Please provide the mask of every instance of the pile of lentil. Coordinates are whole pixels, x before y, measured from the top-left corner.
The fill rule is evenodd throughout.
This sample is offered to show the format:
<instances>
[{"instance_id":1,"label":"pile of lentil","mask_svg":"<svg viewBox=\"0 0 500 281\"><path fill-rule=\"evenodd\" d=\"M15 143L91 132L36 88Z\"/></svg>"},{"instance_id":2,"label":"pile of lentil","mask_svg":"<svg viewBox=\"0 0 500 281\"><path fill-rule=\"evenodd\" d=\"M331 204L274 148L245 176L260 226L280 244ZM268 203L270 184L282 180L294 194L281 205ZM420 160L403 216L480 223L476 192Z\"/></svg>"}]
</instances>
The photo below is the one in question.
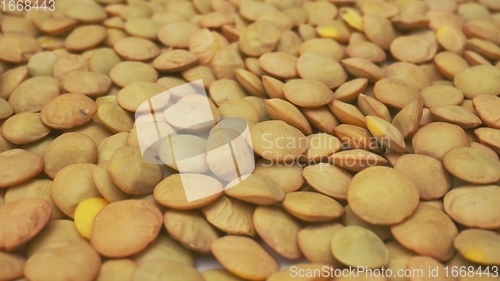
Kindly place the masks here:
<instances>
[{"instance_id":1,"label":"pile of lentil","mask_svg":"<svg viewBox=\"0 0 500 281\"><path fill-rule=\"evenodd\" d=\"M196 281L287 280L454 281L499 280L500 249L500 0L191 0L56 0L54 11L29 10L29 5L42 0L9 7L0 16L0 280ZM243 181L224 191L225 184L203 175L191 175L190 183L199 188L213 190L214 194L188 203L176 165L161 165L143 161L133 115L139 106L161 92L200 79L204 82L214 116L240 118L247 121L256 159L255 171ZM370 276L359 271L357 276L293 276L297 271L316 272L326 267L339 269L354 268L405 270L436 268L440 276ZM210 145L206 140L178 139L186 153L205 151ZM199 271L198 256L214 257L221 267ZM214 168L209 157L201 157L198 169ZM450 268L467 270L452 276ZM280 266L276 256L293 266ZM215 131L223 137L231 137L231 132Z\"/></svg>"}]
</instances>

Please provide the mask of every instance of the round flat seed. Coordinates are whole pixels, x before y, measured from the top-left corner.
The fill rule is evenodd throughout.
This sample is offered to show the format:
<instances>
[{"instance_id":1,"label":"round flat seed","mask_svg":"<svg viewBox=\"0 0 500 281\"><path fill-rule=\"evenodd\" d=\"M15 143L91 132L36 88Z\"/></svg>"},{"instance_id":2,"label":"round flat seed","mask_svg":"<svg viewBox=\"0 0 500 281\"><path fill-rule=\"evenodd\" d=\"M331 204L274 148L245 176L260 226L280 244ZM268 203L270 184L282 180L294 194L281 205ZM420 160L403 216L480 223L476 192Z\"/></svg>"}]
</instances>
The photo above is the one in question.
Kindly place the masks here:
<instances>
[{"instance_id":1,"label":"round flat seed","mask_svg":"<svg viewBox=\"0 0 500 281\"><path fill-rule=\"evenodd\" d=\"M465 97L471 99L479 95L489 95L496 96L500 91L500 86L497 82L500 78L500 69L492 66L484 65L474 66L463 71L457 74L454 79L454 84L457 88L463 92ZM472 81L477 81L477 83L472 83Z\"/></svg>"},{"instance_id":2,"label":"round flat seed","mask_svg":"<svg viewBox=\"0 0 500 281\"><path fill-rule=\"evenodd\" d=\"M314 26L326 22L333 20L338 14L338 10L336 6L326 2L322 3L318 3L309 3L303 6L308 17L308 23Z\"/></svg>"},{"instance_id":3,"label":"round flat seed","mask_svg":"<svg viewBox=\"0 0 500 281\"><path fill-rule=\"evenodd\" d=\"M110 71L110 77L112 81L120 87L124 87L129 84L136 81L146 81L155 82L158 78L158 74L154 68L144 63L129 61L121 62L115 65Z\"/></svg>"},{"instance_id":4,"label":"round flat seed","mask_svg":"<svg viewBox=\"0 0 500 281\"><path fill-rule=\"evenodd\" d=\"M135 113L140 106L145 102L150 99L159 94L162 94L162 102L167 103L169 95L163 92L167 90L167 88L159 84L151 82L141 81L138 81L131 83L121 89L116 95L116 100L118 104L122 108Z\"/></svg>"},{"instance_id":5,"label":"round flat seed","mask_svg":"<svg viewBox=\"0 0 500 281\"><path fill-rule=\"evenodd\" d=\"M39 113L26 112L22 112L15 115L7 119L3 124L1 133L5 139L15 144L23 145L29 143L34 142L43 138L51 132L51 128L46 126L42 121Z\"/></svg>"},{"instance_id":6,"label":"round flat seed","mask_svg":"<svg viewBox=\"0 0 500 281\"><path fill-rule=\"evenodd\" d=\"M157 57L153 62L153 67L158 70L161 71L176 72L185 70L197 64L197 59L195 55L187 50L180 50L175 50L169 51Z\"/></svg>"},{"instance_id":7,"label":"round flat seed","mask_svg":"<svg viewBox=\"0 0 500 281\"><path fill-rule=\"evenodd\" d=\"M202 214L196 211L187 211L167 210L164 215L164 225L169 234L169 236L178 241L190 250L203 253L210 253L210 245L219 238L219 236L216 231L205 219Z\"/></svg>"},{"instance_id":8,"label":"round flat seed","mask_svg":"<svg viewBox=\"0 0 500 281\"><path fill-rule=\"evenodd\" d=\"M334 94L334 99L344 102L353 102L366 88L368 84L368 79L364 78L357 78L346 82L337 88Z\"/></svg>"},{"instance_id":9,"label":"round flat seed","mask_svg":"<svg viewBox=\"0 0 500 281\"><path fill-rule=\"evenodd\" d=\"M43 167L43 161L41 157L34 153L19 149L12 149L0 153L0 188L3 188L20 184L34 177L40 173Z\"/></svg>"},{"instance_id":10,"label":"round flat seed","mask_svg":"<svg viewBox=\"0 0 500 281\"><path fill-rule=\"evenodd\" d=\"M420 198L424 200L431 200L440 198L447 193L451 186L451 178L448 172L444 168L441 162L427 155L411 154L405 154L397 159L394 165L394 169L402 172L411 178L414 182L419 190Z\"/></svg>"},{"instance_id":11,"label":"round flat seed","mask_svg":"<svg viewBox=\"0 0 500 281\"><path fill-rule=\"evenodd\" d=\"M369 130L372 134L382 146L395 152L404 153L406 150L406 146L403 135L401 133L397 128L386 120L379 117L373 116L366 116L366 125Z\"/></svg>"},{"instance_id":12,"label":"round flat seed","mask_svg":"<svg viewBox=\"0 0 500 281\"><path fill-rule=\"evenodd\" d=\"M18 33L9 33L3 35L0 39L0 60L11 63L23 63L28 62L31 57L36 53L41 52L41 47L37 40L33 37L26 35Z\"/></svg>"},{"instance_id":13,"label":"round flat seed","mask_svg":"<svg viewBox=\"0 0 500 281\"><path fill-rule=\"evenodd\" d=\"M76 71L69 76L63 81L62 86L65 91L71 93L80 93L90 97L94 97L104 95L108 91L111 86L112 82L110 78L106 75L98 72Z\"/></svg>"},{"instance_id":14,"label":"round flat seed","mask_svg":"<svg viewBox=\"0 0 500 281\"><path fill-rule=\"evenodd\" d=\"M239 69L235 71L236 75L236 79L245 90L250 94L254 96L263 97L267 97L266 94L263 83L260 78L251 72L243 69ZM273 81L274 87L278 87L279 83ZM282 93L280 92L280 97L282 97ZM266 76L270 78L272 77ZM280 80L275 80L278 81ZM281 88L280 91L281 92Z\"/></svg>"},{"instance_id":15,"label":"round flat seed","mask_svg":"<svg viewBox=\"0 0 500 281\"><path fill-rule=\"evenodd\" d=\"M338 61L344 57L344 50L339 43L334 40L327 38L315 38L308 40L301 44L299 50L300 56L308 52L314 52L322 54Z\"/></svg>"},{"instance_id":16,"label":"round flat seed","mask_svg":"<svg viewBox=\"0 0 500 281\"><path fill-rule=\"evenodd\" d=\"M299 109L291 103L285 100L275 98L273 99L269 99L265 101L266 110L271 118L275 120L281 120L298 129L307 136L312 133L311 127L308 121L305 116L301 113Z\"/></svg>"},{"instance_id":17,"label":"round flat seed","mask_svg":"<svg viewBox=\"0 0 500 281\"><path fill-rule=\"evenodd\" d=\"M387 68L386 72L385 77L399 79L404 81L420 90L421 90L431 85L430 79L427 73L418 66L414 64L410 63L402 62L397 62L392 64Z\"/></svg>"},{"instance_id":18,"label":"round flat seed","mask_svg":"<svg viewBox=\"0 0 500 281\"><path fill-rule=\"evenodd\" d=\"M244 120L249 123L254 124L258 123L260 120L260 115L258 109L254 105L247 101L243 99L236 99L234 100L228 101L220 106L218 109L223 117L228 118L239 118Z\"/></svg>"},{"instance_id":19,"label":"round flat seed","mask_svg":"<svg viewBox=\"0 0 500 281\"><path fill-rule=\"evenodd\" d=\"M294 192L286 194L282 204L283 208L289 213L298 218L304 221L311 222L323 222L333 220L338 218L344 214L344 208L335 200L319 193L304 191L306 192Z\"/></svg>"},{"instance_id":20,"label":"round flat seed","mask_svg":"<svg viewBox=\"0 0 500 281\"><path fill-rule=\"evenodd\" d=\"M325 106L321 107L315 108L301 108L301 113L305 116L309 123L321 132L333 135L334 133L334 128L339 125L339 122L330 110Z\"/></svg>"},{"instance_id":21,"label":"round flat seed","mask_svg":"<svg viewBox=\"0 0 500 281\"><path fill-rule=\"evenodd\" d=\"M213 100L215 104L219 106L228 101L243 98L246 96L245 90L239 85L237 81L229 79L220 79L211 84L210 89L209 87L210 96Z\"/></svg>"},{"instance_id":22,"label":"round flat seed","mask_svg":"<svg viewBox=\"0 0 500 281\"><path fill-rule=\"evenodd\" d=\"M413 135L418 129L420 124L419 124L422 119L423 111L423 104L422 99L415 99L407 105L395 115L392 124L400 131L402 135L405 139Z\"/></svg>"},{"instance_id":23,"label":"round flat seed","mask_svg":"<svg viewBox=\"0 0 500 281\"><path fill-rule=\"evenodd\" d=\"M50 51L43 51L36 54L31 57L28 63L28 71L32 77L39 76L52 76L53 67L59 56L55 53Z\"/></svg>"},{"instance_id":24,"label":"round flat seed","mask_svg":"<svg viewBox=\"0 0 500 281\"><path fill-rule=\"evenodd\" d=\"M398 242L407 248L412 250L421 255L429 256L441 260L448 260L454 253L453 244L453 240L458 233L455 223L442 211L432 206L420 205L413 215L405 221L400 224L391 227L391 232Z\"/></svg>"},{"instance_id":25,"label":"round flat seed","mask_svg":"<svg viewBox=\"0 0 500 281\"><path fill-rule=\"evenodd\" d=\"M93 100L83 94L70 93L58 96L44 106L41 111L41 120L48 126L55 129L71 129L82 125L90 121L97 111L97 105Z\"/></svg>"},{"instance_id":26,"label":"round flat seed","mask_svg":"<svg viewBox=\"0 0 500 281\"><path fill-rule=\"evenodd\" d=\"M81 51L90 49L100 44L106 37L106 30L104 27L97 25L87 25L85 26L78 27L71 32L66 38L64 44L65 44L65 48L71 51Z\"/></svg>"},{"instance_id":27,"label":"round flat seed","mask_svg":"<svg viewBox=\"0 0 500 281\"><path fill-rule=\"evenodd\" d=\"M415 63L421 63L429 61L433 58L437 51L437 46L430 43L426 40L420 37L413 35L408 36L402 36L397 38L392 42L390 46L390 50L393 56L400 61Z\"/></svg>"},{"instance_id":28,"label":"round flat seed","mask_svg":"<svg viewBox=\"0 0 500 281\"><path fill-rule=\"evenodd\" d=\"M457 147L462 147L469 146L470 144L469 140L464 130L460 126L442 122L433 122L417 130L412 140L412 146L416 154L422 154L430 156L439 160L442 160L445 154L450 150ZM436 134L439 134L439 139L436 139Z\"/></svg>"},{"instance_id":29,"label":"round flat seed","mask_svg":"<svg viewBox=\"0 0 500 281\"><path fill-rule=\"evenodd\" d=\"M497 214L499 213L500 189L494 185L487 186L466 186L455 188L446 194L443 200L444 205L444 209L449 216L455 221L468 227L486 229L496 229L500 227L500 220Z\"/></svg>"},{"instance_id":30,"label":"round flat seed","mask_svg":"<svg viewBox=\"0 0 500 281\"><path fill-rule=\"evenodd\" d=\"M328 164L324 163L313 165L309 165L303 169L303 177L312 188L317 191L328 196L332 197L336 199L343 200L347 199L347 190L349 185L352 178L352 175L346 171L333 165Z\"/></svg>"},{"instance_id":31,"label":"round flat seed","mask_svg":"<svg viewBox=\"0 0 500 281\"><path fill-rule=\"evenodd\" d=\"M299 130L282 121L276 120L271 120L255 124L250 130L254 152L266 159L275 160L280 162L287 161L291 161L301 156L307 149L307 140L303 133Z\"/></svg>"},{"instance_id":32,"label":"round flat seed","mask_svg":"<svg viewBox=\"0 0 500 281\"><path fill-rule=\"evenodd\" d=\"M343 123L361 127L366 128L365 118L364 114L354 105L336 100L333 100L328 106L338 120Z\"/></svg>"},{"instance_id":33,"label":"round flat seed","mask_svg":"<svg viewBox=\"0 0 500 281\"><path fill-rule=\"evenodd\" d=\"M267 11L275 11L277 7L275 7L269 3L263 3L251 1L244 1L241 5L240 11L240 15L244 18L248 20L255 21L259 16L261 14Z\"/></svg>"},{"instance_id":34,"label":"round flat seed","mask_svg":"<svg viewBox=\"0 0 500 281\"><path fill-rule=\"evenodd\" d=\"M212 243L211 248L213 254L218 261L229 271L239 277L252 280L263 280L279 270L279 266L275 259L264 250L258 243L251 239L245 237L228 235L217 240Z\"/></svg>"},{"instance_id":35,"label":"round flat seed","mask_svg":"<svg viewBox=\"0 0 500 281\"><path fill-rule=\"evenodd\" d=\"M259 59L259 63L261 68L267 73L272 76L276 77L280 79L291 79L297 77L297 69L296 71L297 58L290 54L282 52L272 52L262 55Z\"/></svg>"},{"instance_id":36,"label":"round flat seed","mask_svg":"<svg viewBox=\"0 0 500 281\"><path fill-rule=\"evenodd\" d=\"M449 105L459 105L463 101L464 97L462 92L456 88L451 86L443 85L435 85L425 88L420 92L423 98L425 107L431 108L432 107L437 107Z\"/></svg>"},{"instance_id":37,"label":"round flat seed","mask_svg":"<svg viewBox=\"0 0 500 281\"><path fill-rule=\"evenodd\" d=\"M498 97L487 95L480 95L473 98L473 105L477 115L483 121L485 125L498 129L500 129L500 114L498 110L500 103L500 98Z\"/></svg>"},{"instance_id":38,"label":"round flat seed","mask_svg":"<svg viewBox=\"0 0 500 281\"><path fill-rule=\"evenodd\" d=\"M262 159L256 162L254 173L266 175L270 177L278 183L279 187L283 190L285 194L291 192L296 191L304 184L304 179L302 175L303 167L298 163L293 164L289 165L279 165L279 163Z\"/></svg>"},{"instance_id":39,"label":"round flat seed","mask_svg":"<svg viewBox=\"0 0 500 281\"><path fill-rule=\"evenodd\" d=\"M300 258L302 254L298 246L296 238L301 226L296 220L282 209L274 206L265 207L261 206L256 208L253 219L256 230L259 235L269 247L282 257L289 259L296 259Z\"/></svg>"},{"instance_id":40,"label":"round flat seed","mask_svg":"<svg viewBox=\"0 0 500 281\"><path fill-rule=\"evenodd\" d=\"M337 165L346 170L354 172L358 172L369 167L376 166L383 166L387 164L387 160L381 156L377 154L361 149L355 149L349 150L342 151L335 153L330 157L330 161L333 161L333 164Z\"/></svg>"},{"instance_id":41,"label":"round flat seed","mask_svg":"<svg viewBox=\"0 0 500 281\"><path fill-rule=\"evenodd\" d=\"M75 5L71 5L66 11L66 15L71 18L78 20L78 21L87 23L90 22L101 22L107 18L106 12L104 10L101 6L91 2L82 2L80 3L75 3Z\"/></svg>"},{"instance_id":42,"label":"round flat seed","mask_svg":"<svg viewBox=\"0 0 500 281\"><path fill-rule=\"evenodd\" d=\"M255 228L252 219L254 208L250 205L237 200L232 199L223 195L218 200L203 208L202 211L207 221L219 229L230 235L244 235L254 237L255 235Z\"/></svg>"},{"instance_id":43,"label":"round flat seed","mask_svg":"<svg viewBox=\"0 0 500 281\"><path fill-rule=\"evenodd\" d=\"M94 121L102 124L111 131L116 133L123 132L129 132L133 128L134 120L133 116L129 112L124 109L116 102L117 98L116 96L105 96L110 97L110 101L104 101L100 104L98 104L97 113L94 117ZM135 82L129 83L131 84Z\"/></svg>"},{"instance_id":44,"label":"round flat seed","mask_svg":"<svg viewBox=\"0 0 500 281\"><path fill-rule=\"evenodd\" d=\"M192 253L179 243L166 234L159 234L157 238L144 250L132 256L132 259L139 265L147 264L156 260L171 262L193 266L194 265L194 261Z\"/></svg>"},{"instance_id":45,"label":"round flat seed","mask_svg":"<svg viewBox=\"0 0 500 281\"><path fill-rule=\"evenodd\" d=\"M314 52L306 52L299 57L296 67L299 74L301 78L306 79L310 79L317 80L321 82L326 86L331 89L335 88L343 84L347 79L347 74L338 61L321 54Z\"/></svg>"},{"instance_id":46,"label":"round flat seed","mask_svg":"<svg viewBox=\"0 0 500 281\"><path fill-rule=\"evenodd\" d=\"M489 184L497 182L500 180L500 162L485 151L479 148L469 147L457 147L448 151L443 158L443 164L450 173L456 177L470 183L477 184Z\"/></svg>"},{"instance_id":47,"label":"round flat seed","mask_svg":"<svg viewBox=\"0 0 500 281\"><path fill-rule=\"evenodd\" d=\"M402 80L391 78L385 78L375 83L374 90L375 98L388 106L398 109L401 109L415 99L420 97L420 91L414 87Z\"/></svg>"},{"instance_id":48,"label":"round flat seed","mask_svg":"<svg viewBox=\"0 0 500 281\"><path fill-rule=\"evenodd\" d=\"M167 46L175 48L181 48L186 49L189 45L189 41L191 37L195 32L199 30L199 28L196 24L185 21L180 22L174 22L163 26L159 29L158 34L158 38L160 42Z\"/></svg>"},{"instance_id":49,"label":"round flat seed","mask_svg":"<svg viewBox=\"0 0 500 281\"><path fill-rule=\"evenodd\" d=\"M125 280L132 280L134 273L137 268L137 264L129 259L111 259L113 260L108 260L102 263L102 265L98 275L96 281L103 281L108 280L112 281Z\"/></svg>"},{"instance_id":50,"label":"round flat seed","mask_svg":"<svg viewBox=\"0 0 500 281\"><path fill-rule=\"evenodd\" d=\"M242 52L247 55L256 57L268 52L272 52L278 44L281 34L277 27L273 24L269 22L265 21L257 21L246 28L241 35L239 39L239 46Z\"/></svg>"},{"instance_id":51,"label":"round flat seed","mask_svg":"<svg viewBox=\"0 0 500 281\"><path fill-rule=\"evenodd\" d=\"M160 25L152 19L146 18L137 18L135 19L131 19L126 21L124 27L125 31L133 36L139 37L152 40L156 39L159 31Z\"/></svg>"},{"instance_id":52,"label":"round flat seed","mask_svg":"<svg viewBox=\"0 0 500 281\"><path fill-rule=\"evenodd\" d=\"M445 25L440 27L437 29L436 38L440 46L442 46L446 51L457 54L461 54L464 50L466 44L467 38L462 30L460 26Z\"/></svg>"},{"instance_id":53,"label":"round flat seed","mask_svg":"<svg viewBox=\"0 0 500 281\"><path fill-rule=\"evenodd\" d=\"M24 81L25 81L28 76L28 68L25 66L21 66L9 70L0 75L0 97L6 100L8 100L13 90Z\"/></svg>"},{"instance_id":54,"label":"round flat seed","mask_svg":"<svg viewBox=\"0 0 500 281\"><path fill-rule=\"evenodd\" d=\"M283 201L285 194L276 181L275 181L269 176L262 174L252 174L248 176L244 176L243 180L238 178L228 183L225 189L225 194L236 199L259 205L271 205L275 203Z\"/></svg>"},{"instance_id":55,"label":"round flat seed","mask_svg":"<svg viewBox=\"0 0 500 281\"><path fill-rule=\"evenodd\" d=\"M112 203L103 208L97 215L94 220L90 240L92 245L101 255L109 257L125 257L139 252L146 248L158 235L162 225L162 215L158 208L151 203L141 200L126 200Z\"/></svg>"},{"instance_id":56,"label":"round flat seed","mask_svg":"<svg viewBox=\"0 0 500 281\"><path fill-rule=\"evenodd\" d=\"M57 220L51 221L44 227L42 231L27 244L26 251L27 256L29 257L40 250L60 243L71 242L83 242L88 243L88 241L80 235L76 229L74 222L71 220L59 219L61 220Z\"/></svg>"},{"instance_id":57,"label":"round flat seed","mask_svg":"<svg viewBox=\"0 0 500 281\"><path fill-rule=\"evenodd\" d=\"M355 57L364 59L374 63L378 63L386 60L386 55L383 49L377 45L371 42L365 41L361 41L357 42L353 42L348 45L346 49L346 53L348 57Z\"/></svg>"},{"instance_id":58,"label":"round flat seed","mask_svg":"<svg viewBox=\"0 0 500 281\"><path fill-rule=\"evenodd\" d=\"M101 264L101 258L97 252L90 246L88 242L72 241L70 242L62 242L52 245L40 250L32 255L27 261L24 271L25 277L34 280L51 280L55 279L66 280L78 279L85 280L92 280L97 277ZM53 266L56 264L64 264L64 266ZM80 266L83 262L86 266L84 267Z\"/></svg>"},{"instance_id":59,"label":"round flat seed","mask_svg":"<svg viewBox=\"0 0 500 281\"><path fill-rule=\"evenodd\" d=\"M43 153L43 169L45 174L53 179L60 170L69 165L77 163L95 163L97 158L97 150L95 142L89 137L80 133L74 133L64 133L52 141L47 147Z\"/></svg>"},{"instance_id":60,"label":"round flat seed","mask_svg":"<svg viewBox=\"0 0 500 281\"><path fill-rule=\"evenodd\" d=\"M361 58L352 57L352 58L343 59L341 62L349 74L350 74L357 78L361 78L368 79L369 82L375 83L383 78L384 74L382 70L375 64L365 59Z\"/></svg>"},{"instance_id":61,"label":"round flat seed","mask_svg":"<svg viewBox=\"0 0 500 281\"><path fill-rule=\"evenodd\" d=\"M40 24L40 30L50 35L60 35L70 31L73 30L78 23L78 21L74 19L66 17L61 17L63 18L50 18L43 21L44 22Z\"/></svg>"},{"instance_id":62,"label":"round flat seed","mask_svg":"<svg viewBox=\"0 0 500 281\"><path fill-rule=\"evenodd\" d=\"M434 61L436 66L439 70L446 78L450 79L454 79L455 76L469 67L468 63L465 59L458 55L450 52L440 52L434 57Z\"/></svg>"},{"instance_id":63,"label":"round flat seed","mask_svg":"<svg viewBox=\"0 0 500 281\"><path fill-rule=\"evenodd\" d=\"M112 181L124 192L133 195L143 195L152 193L156 185L163 179L163 175L160 166L156 164L146 162L143 158L139 148L137 147L128 146L117 149L116 151L111 157L109 161L109 168L108 168Z\"/></svg>"},{"instance_id":64,"label":"round flat seed","mask_svg":"<svg viewBox=\"0 0 500 281\"><path fill-rule=\"evenodd\" d=\"M49 202L45 200L37 198L25 198L7 203L1 206L0 207L0 249L6 251L10 251L30 240L42 230L48 222L52 213L52 208Z\"/></svg>"},{"instance_id":65,"label":"round flat seed","mask_svg":"<svg viewBox=\"0 0 500 281\"><path fill-rule=\"evenodd\" d=\"M103 74L108 75L114 66L122 61L120 57L116 53L113 49L109 48L102 48L94 51L89 60L89 69L94 72L102 73Z\"/></svg>"},{"instance_id":66,"label":"round flat seed","mask_svg":"<svg viewBox=\"0 0 500 281\"><path fill-rule=\"evenodd\" d=\"M461 106L455 105L447 105L445 106L434 107L429 109L432 116L434 120L438 121L442 121L450 123L455 124L465 129L475 128L481 125L482 123L481 119L478 116Z\"/></svg>"},{"instance_id":67,"label":"round flat seed","mask_svg":"<svg viewBox=\"0 0 500 281\"><path fill-rule=\"evenodd\" d=\"M333 222L332 223L312 224L301 229L297 235L297 240L299 247L306 258L312 263L323 263L335 266L340 266L340 264L333 255L331 249L331 241L334 234L339 230L343 228L343 225Z\"/></svg>"},{"instance_id":68,"label":"round flat seed","mask_svg":"<svg viewBox=\"0 0 500 281\"><path fill-rule=\"evenodd\" d=\"M385 266L389 263L389 252L382 240L371 231L359 226L352 225L340 229L334 233L331 242L331 247L334 257L342 263L351 266L361 266L369 268L379 268Z\"/></svg>"},{"instance_id":69,"label":"round flat seed","mask_svg":"<svg viewBox=\"0 0 500 281\"><path fill-rule=\"evenodd\" d=\"M284 83L279 80L276 79L269 76L264 75L263 77L262 75L262 84L263 88L265 91L263 94L264 96L266 92L268 96L272 98L278 98L285 99L282 90Z\"/></svg>"},{"instance_id":70,"label":"round flat seed","mask_svg":"<svg viewBox=\"0 0 500 281\"><path fill-rule=\"evenodd\" d=\"M299 106L308 107L318 107L327 104L332 101L333 97L333 92L326 86L322 83L316 80L310 79L295 79L287 82L283 87L283 92L286 99L295 104ZM309 93L305 96L304 93Z\"/></svg>"},{"instance_id":71,"label":"round flat seed","mask_svg":"<svg viewBox=\"0 0 500 281\"><path fill-rule=\"evenodd\" d=\"M492 231L476 229L470 229L462 231L455 239L454 245L458 252L467 260L481 264L488 265L496 265L500 264L500 235Z\"/></svg>"},{"instance_id":72,"label":"round flat seed","mask_svg":"<svg viewBox=\"0 0 500 281\"><path fill-rule=\"evenodd\" d=\"M399 223L411 216L417 207L419 199L418 189L413 181L403 173L391 168L385 167L368 167L354 176L349 186L347 199L354 213L362 219L372 224L385 225L390 225Z\"/></svg>"},{"instance_id":73,"label":"round flat seed","mask_svg":"<svg viewBox=\"0 0 500 281\"><path fill-rule=\"evenodd\" d=\"M206 206L218 199L222 195L223 187L220 182L215 179L205 175L191 174L173 174L162 180L154 189L154 199L162 205L173 209L182 210L187 210L199 208ZM186 193L191 194L189 201ZM193 200L194 196L197 200Z\"/></svg>"},{"instance_id":74,"label":"round flat seed","mask_svg":"<svg viewBox=\"0 0 500 281\"><path fill-rule=\"evenodd\" d=\"M15 88L10 95L9 101L16 113L23 112L39 112L43 107L45 105L60 94L60 82L56 79L52 77L41 76L39 77L34 77L25 81ZM35 88L37 92L34 92Z\"/></svg>"},{"instance_id":75,"label":"round flat seed","mask_svg":"<svg viewBox=\"0 0 500 281\"><path fill-rule=\"evenodd\" d=\"M371 41L379 46L385 50L389 49L391 42L396 38L395 33L392 25L390 21L385 18L375 14L364 13L363 22L363 29L366 35Z\"/></svg>"},{"instance_id":76,"label":"round flat seed","mask_svg":"<svg viewBox=\"0 0 500 281\"><path fill-rule=\"evenodd\" d=\"M142 61L151 59L156 57L160 54L160 50L158 46L152 42L148 40L142 38L132 37L127 37L119 40L115 43L113 47L117 54L118 54L127 60L138 61Z\"/></svg>"}]
</instances>

